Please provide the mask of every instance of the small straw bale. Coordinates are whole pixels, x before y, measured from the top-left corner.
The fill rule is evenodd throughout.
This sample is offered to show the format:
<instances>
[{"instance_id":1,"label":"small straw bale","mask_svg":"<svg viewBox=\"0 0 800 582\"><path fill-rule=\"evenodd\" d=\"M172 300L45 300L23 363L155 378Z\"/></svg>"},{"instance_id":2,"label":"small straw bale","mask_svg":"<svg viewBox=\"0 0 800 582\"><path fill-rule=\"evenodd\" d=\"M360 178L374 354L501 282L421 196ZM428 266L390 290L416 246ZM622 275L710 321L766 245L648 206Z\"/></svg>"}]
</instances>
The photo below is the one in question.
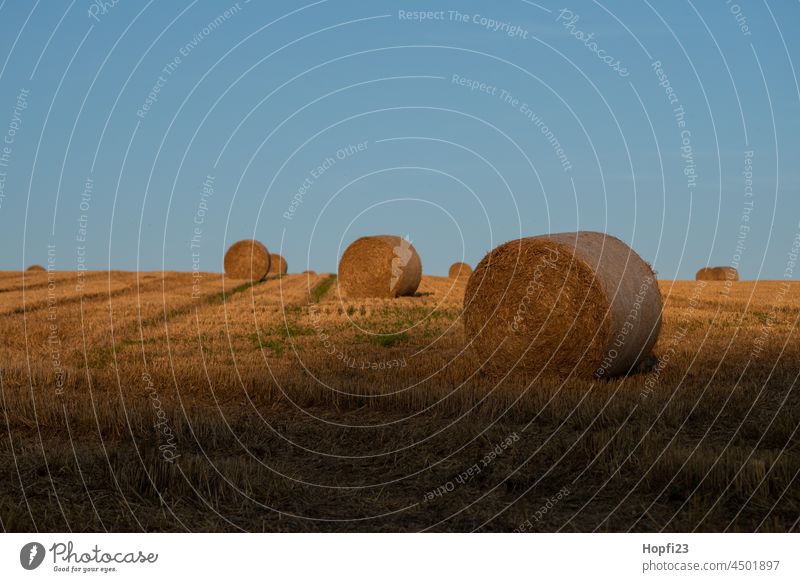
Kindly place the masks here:
<instances>
[{"instance_id":1,"label":"small straw bale","mask_svg":"<svg viewBox=\"0 0 800 582\"><path fill-rule=\"evenodd\" d=\"M486 370L496 374L504 374L514 369L529 374L565 377L571 373L578 377L606 377L629 373L648 356L658 337L661 324L662 301L655 274L651 267L623 242L610 235L594 232L577 232L523 238L500 245L483 258L469 279L465 294L465 331Z\"/></svg>"},{"instance_id":2,"label":"small straw bale","mask_svg":"<svg viewBox=\"0 0 800 582\"><path fill-rule=\"evenodd\" d=\"M717 267L706 267L699 270L696 274L696 280L713 281L739 281L739 275L736 268L724 266Z\"/></svg>"},{"instance_id":3,"label":"small straw bale","mask_svg":"<svg viewBox=\"0 0 800 582\"><path fill-rule=\"evenodd\" d=\"M25 270L28 272L45 272L46 270L43 266L36 264L30 266Z\"/></svg>"},{"instance_id":4,"label":"small straw bale","mask_svg":"<svg viewBox=\"0 0 800 582\"><path fill-rule=\"evenodd\" d=\"M235 279L242 279L252 281L260 281L265 278L270 268L270 255L266 247L257 240L241 240L230 246L224 257L224 268L226 276Z\"/></svg>"},{"instance_id":5,"label":"small straw bale","mask_svg":"<svg viewBox=\"0 0 800 582\"><path fill-rule=\"evenodd\" d=\"M274 254L270 254L270 266L269 275L283 275L288 273L288 264L286 260L282 255L273 253Z\"/></svg>"},{"instance_id":6,"label":"small straw bale","mask_svg":"<svg viewBox=\"0 0 800 582\"><path fill-rule=\"evenodd\" d=\"M472 268L467 263L461 262L456 262L451 265L448 272L448 276L451 278L468 277L472 274Z\"/></svg>"},{"instance_id":7,"label":"small straw bale","mask_svg":"<svg viewBox=\"0 0 800 582\"><path fill-rule=\"evenodd\" d=\"M338 272L338 282L341 290L348 298L393 298L401 296L410 296L415 293L421 280L422 266L418 253L409 241L402 237L390 235L379 235L359 238L348 247L340 260Z\"/></svg>"}]
</instances>

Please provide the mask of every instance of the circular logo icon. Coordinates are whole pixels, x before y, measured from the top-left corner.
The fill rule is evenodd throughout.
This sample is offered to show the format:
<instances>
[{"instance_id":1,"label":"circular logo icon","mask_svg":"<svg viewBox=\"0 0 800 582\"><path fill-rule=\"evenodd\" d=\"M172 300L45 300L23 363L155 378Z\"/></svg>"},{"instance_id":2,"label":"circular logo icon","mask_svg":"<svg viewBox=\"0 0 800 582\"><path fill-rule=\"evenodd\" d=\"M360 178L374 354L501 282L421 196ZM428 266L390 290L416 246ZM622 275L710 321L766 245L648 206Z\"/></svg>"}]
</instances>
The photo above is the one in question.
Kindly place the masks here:
<instances>
[{"instance_id":1,"label":"circular logo icon","mask_svg":"<svg viewBox=\"0 0 800 582\"><path fill-rule=\"evenodd\" d=\"M37 542L30 542L23 546L20 552L20 562L23 568L27 570L33 570L40 566L45 557L45 549L43 545Z\"/></svg>"}]
</instances>

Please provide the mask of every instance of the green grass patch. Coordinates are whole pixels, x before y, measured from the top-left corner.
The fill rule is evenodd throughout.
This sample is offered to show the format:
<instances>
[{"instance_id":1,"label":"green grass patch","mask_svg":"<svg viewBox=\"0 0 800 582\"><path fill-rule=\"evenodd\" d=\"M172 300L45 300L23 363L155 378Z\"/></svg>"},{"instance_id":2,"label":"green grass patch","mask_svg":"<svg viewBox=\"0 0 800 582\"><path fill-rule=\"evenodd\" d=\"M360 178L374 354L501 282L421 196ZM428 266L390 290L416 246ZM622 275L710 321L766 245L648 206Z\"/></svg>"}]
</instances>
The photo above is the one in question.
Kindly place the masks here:
<instances>
[{"instance_id":1,"label":"green grass patch","mask_svg":"<svg viewBox=\"0 0 800 582\"><path fill-rule=\"evenodd\" d=\"M283 354L285 347L283 343L279 341L273 340L268 340L263 342L263 346L268 349L272 351L275 355L279 356Z\"/></svg>"},{"instance_id":2,"label":"green grass patch","mask_svg":"<svg viewBox=\"0 0 800 582\"><path fill-rule=\"evenodd\" d=\"M283 342L283 340L279 340L266 338L262 339L257 333L250 333L250 340L253 344L253 347L258 350L267 349L277 356L282 356L283 352L286 347Z\"/></svg>"},{"instance_id":3,"label":"green grass patch","mask_svg":"<svg viewBox=\"0 0 800 582\"><path fill-rule=\"evenodd\" d=\"M389 348L407 342L408 338L408 334L405 332L400 332L400 333L389 335L381 335L373 336L375 341L379 346Z\"/></svg>"},{"instance_id":4,"label":"green grass patch","mask_svg":"<svg viewBox=\"0 0 800 582\"><path fill-rule=\"evenodd\" d=\"M355 336L356 341L363 342L368 342L382 347L389 348L409 342L409 334L406 332L392 333L390 332L385 334L367 334L357 333Z\"/></svg>"},{"instance_id":5,"label":"green grass patch","mask_svg":"<svg viewBox=\"0 0 800 582\"><path fill-rule=\"evenodd\" d=\"M313 335L314 331L313 329L298 325L297 323L287 319L279 329L280 335L286 339L293 337Z\"/></svg>"},{"instance_id":6,"label":"green grass patch","mask_svg":"<svg viewBox=\"0 0 800 582\"><path fill-rule=\"evenodd\" d=\"M449 308L431 309L423 307L388 307L379 311L376 315L383 316L399 322L406 322L412 324L416 323L424 319L433 320L455 320L461 313L461 309L457 308Z\"/></svg>"},{"instance_id":7,"label":"green grass patch","mask_svg":"<svg viewBox=\"0 0 800 582\"><path fill-rule=\"evenodd\" d=\"M100 347L94 349L87 353L87 357L88 367L96 369L104 368L113 363L115 359L120 357L122 352L127 348L132 347L141 347L144 345L154 345L160 341L156 338L150 338L142 340L138 338L125 338L116 342L114 346Z\"/></svg>"},{"instance_id":8,"label":"green grass patch","mask_svg":"<svg viewBox=\"0 0 800 582\"><path fill-rule=\"evenodd\" d=\"M296 337L313 335L315 331L311 328L299 325L294 321L287 319L281 325L265 330L263 335L266 336L278 337L284 340ZM252 334L256 341L258 340L258 334Z\"/></svg>"},{"instance_id":9,"label":"green grass patch","mask_svg":"<svg viewBox=\"0 0 800 582\"><path fill-rule=\"evenodd\" d=\"M287 320L280 326L266 330L260 338L258 332L250 335L253 346L259 349L265 348L272 351L275 355L279 356L283 354L285 350L287 341L291 341L295 338L314 334L314 329L301 326L291 320Z\"/></svg>"},{"instance_id":10,"label":"green grass patch","mask_svg":"<svg viewBox=\"0 0 800 582\"><path fill-rule=\"evenodd\" d=\"M312 289L310 295L311 295L310 300L313 303L318 303L328 292L337 279L337 275L332 275L322 281Z\"/></svg>"},{"instance_id":11,"label":"green grass patch","mask_svg":"<svg viewBox=\"0 0 800 582\"><path fill-rule=\"evenodd\" d=\"M115 353L118 355L120 351L119 347L115 349L109 346L110 347L99 347L92 350L86 357L87 366L92 369L98 369L105 368L114 362L115 358Z\"/></svg>"},{"instance_id":12,"label":"green grass patch","mask_svg":"<svg viewBox=\"0 0 800 582\"><path fill-rule=\"evenodd\" d=\"M761 311L756 311L751 314L760 322L760 323L765 325L768 324L769 318L769 314L765 312Z\"/></svg>"},{"instance_id":13,"label":"green grass patch","mask_svg":"<svg viewBox=\"0 0 800 582\"><path fill-rule=\"evenodd\" d=\"M262 339L257 332L250 335L253 346L258 350L265 349L272 351L274 355L281 356L285 350L285 345L283 340L269 339Z\"/></svg>"},{"instance_id":14,"label":"green grass patch","mask_svg":"<svg viewBox=\"0 0 800 582\"><path fill-rule=\"evenodd\" d=\"M304 307L299 305L287 305L283 307L283 313L286 315L301 315L304 311Z\"/></svg>"},{"instance_id":15,"label":"green grass patch","mask_svg":"<svg viewBox=\"0 0 800 582\"><path fill-rule=\"evenodd\" d=\"M240 285L228 291L223 291L212 295L207 298L207 303L213 305L223 303L229 298L234 295L242 292L250 288L259 285L265 281L251 281Z\"/></svg>"},{"instance_id":16,"label":"green grass patch","mask_svg":"<svg viewBox=\"0 0 800 582\"><path fill-rule=\"evenodd\" d=\"M417 326L424 322L424 326L453 322L460 316L461 312L460 308L432 309L421 307L387 307L372 313L369 319L360 323L366 328L377 333L391 333L391 329L386 328L401 329Z\"/></svg>"}]
</instances>

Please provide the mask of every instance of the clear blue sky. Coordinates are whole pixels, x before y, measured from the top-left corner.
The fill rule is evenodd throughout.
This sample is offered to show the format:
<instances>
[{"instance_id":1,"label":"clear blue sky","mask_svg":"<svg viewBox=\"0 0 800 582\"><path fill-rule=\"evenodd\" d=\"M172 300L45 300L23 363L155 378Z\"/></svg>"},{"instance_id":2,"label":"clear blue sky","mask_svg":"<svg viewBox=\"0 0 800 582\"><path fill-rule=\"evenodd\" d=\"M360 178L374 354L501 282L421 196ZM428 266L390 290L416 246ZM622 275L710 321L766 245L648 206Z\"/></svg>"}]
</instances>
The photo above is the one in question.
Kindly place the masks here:
<instances>
[{"instance_id":1,"label":"clear blue sky","mask_svg":"<svg viewBox=\"0 0 800 582\"><path fill-rule=\"evenodd\" d=\"M0 167L0 269L9 270L46 262L49 244L59 269L74 270L82 259L89 269L159 269L220 271L225 248L237 239L255 237L287 257L291 270L334 271L346 244L365 234L407 234L421 254L425 272L442 275L454 260L476 263L493 246L520 236L585 229L612 232L633 246L665 278L689 278L704 265L737 263L744 278L782 278L800 222L800 120L798 2L569 2L343 2L113 2L5 0L0 3ZM433 11L417 21L415 11Z\"/></svg>"}]
</instances>

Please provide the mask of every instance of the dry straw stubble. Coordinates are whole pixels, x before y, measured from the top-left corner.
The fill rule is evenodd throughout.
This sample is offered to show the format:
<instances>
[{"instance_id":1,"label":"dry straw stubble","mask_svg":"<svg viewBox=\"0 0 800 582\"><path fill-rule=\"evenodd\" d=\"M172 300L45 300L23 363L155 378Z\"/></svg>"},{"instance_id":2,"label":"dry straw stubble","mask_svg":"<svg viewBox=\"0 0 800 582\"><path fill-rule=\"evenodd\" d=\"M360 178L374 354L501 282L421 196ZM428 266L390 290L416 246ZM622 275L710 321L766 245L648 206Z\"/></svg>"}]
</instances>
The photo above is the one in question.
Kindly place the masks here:
<instances>
[{"instance_id":1,"label":"dry straw stubble","mask_svg":"<svg viewBox=\"0 0 800 582\"><path fill-rule=\"evenodd\" d=\"M565 376L573 372L578 377L611 376L627 373L649 354L657 339L661 323L662 302L655 275L650 266L622 241L605 233L579 232L524 238L500 245L484 257L470 277L465 294L465 330L487 371L503 374L514 369L530 374Z\"/></svg>"},{"instance_id":2,"label":"dry straw stubble","mask_svg":"<svg viewBox=\"0 0 800 582\"><path fill-rule=\"evenodd\" d=\"M350 298L365 298L369 297L388 298L414 295L419 285L422 274L422 265L419 255L411 243L402 237L390 235L380 235L359 238L346 249L339 264L338 275L339 286L344 295Z\"/></svg>"},{"instance_id":3,"label":"dry straw stubble","mask_svg":"<svg viewBox=\"0 0 800 582\"><path fill-rule=\"evenodd\" d=\"M262 281L270 270L270 255L266 247L257 240L241 240L230 246L224 257L224 268L226 276L235 279L242 279L252 281Z\"/></svg>"}]
</instances>

